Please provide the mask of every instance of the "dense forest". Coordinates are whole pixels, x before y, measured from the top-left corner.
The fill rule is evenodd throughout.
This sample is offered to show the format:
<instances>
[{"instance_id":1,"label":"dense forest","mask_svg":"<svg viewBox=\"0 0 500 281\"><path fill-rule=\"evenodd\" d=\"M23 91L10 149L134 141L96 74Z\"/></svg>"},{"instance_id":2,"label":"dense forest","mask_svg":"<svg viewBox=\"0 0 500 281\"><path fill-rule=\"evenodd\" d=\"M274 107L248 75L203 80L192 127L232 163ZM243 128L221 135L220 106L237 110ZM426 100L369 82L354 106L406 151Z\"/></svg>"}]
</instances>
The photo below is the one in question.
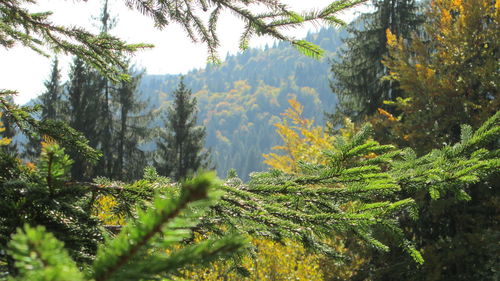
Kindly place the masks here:
<instances>
[{"instance_id":1,"label":"dense forest","mask_svg":"<svg viewBox=\"0 0 500 281\"><path fill-rule=\"evenodd\" d=\"M180 24L189 40L204 43L210 65L183 75L148 75L132 66L131 54L154 47L146 43L130 44L113 35L118 13L109 0L102 0L100 13L93 16L95 31L51 22L52 13L38 10L43 5L34 0L0 0L0 46L10 51L20 45L53 59L40 97L26 105L15 104L16 89L0 89L0 280L376 280L499 280L499 251L500 111L500 4L496 1L472 0L371 0L372 9L347 25L337 15L367 1L360 0L332 1L318 9L292 10L285 1L252 0L126 1L122 6L150 18L158 29ZM240 52L219 61L219 15L230 12L245 24L240 34ZM310 23L326 27L301 39L291 36L289 30ZM266 35L278 40L274 45L259 49L248 48L250 38ZM60 52L73 55L67 79L62 80Z\"/></svg>"},{"instance_id":2,"label":"dense forest","mask_svg":"<svg viewBox=\"0 0 500 281\"><path fill-rule=\"evenodd\" d=\"M198 101L199 119L207 129L206 146L212 149L212 158L219 176L226 176L228 169L235 169L240 176L246 180L251 172L262 171L268 168L264 164L262 154L270 152L271 148L279 144L279 136L275 132L275 124L281 120L281 114L289 107L287 99L296 99L308 109L303 117L315 119L320 124L324 124L324 112L332 111L335 106L335 98L329 86L330 75L329 70L330 66L329 62L342 44L342 38L347 35L344 29L330 27L308 35L305 39L319 46L325 51L325 55L318 61L305 56L297 56L297 51L287 42L281 42L263 49L248 49L240 54L230 55L219 65L207 65L205 69L191 71L184 76L185 84L192 90ZM139 88L142 96L155 105L167 105L171 99L168 93L173 91L179 82L180 75L145 75L142 79Z\"/></svg>"}]
</instances>

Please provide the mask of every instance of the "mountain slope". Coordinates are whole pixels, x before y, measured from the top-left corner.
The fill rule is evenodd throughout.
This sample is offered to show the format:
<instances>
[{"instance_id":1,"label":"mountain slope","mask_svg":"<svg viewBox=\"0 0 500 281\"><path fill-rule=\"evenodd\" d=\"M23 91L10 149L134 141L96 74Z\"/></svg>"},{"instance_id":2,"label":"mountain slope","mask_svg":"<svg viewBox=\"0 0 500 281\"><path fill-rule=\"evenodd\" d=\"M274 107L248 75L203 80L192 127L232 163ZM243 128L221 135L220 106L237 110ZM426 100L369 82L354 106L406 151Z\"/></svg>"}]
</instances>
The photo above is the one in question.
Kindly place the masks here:
<instances>
[{"instance_id":1,"label":"mountain slope","mask_svg":"<svg viewBox=\"0 0 500 281\"><path fill-rule=\"evenodd\" d=\"M228 56L222 64L217 66L209 65L204 69L191 71L184 76L185 85L193 91L198 100L199 118L207 128L207 137L206 146L211 148L214 160L219 176L224 176L229 168L234 168L242 178L247 179L248 173L265 169L262 153L267 153L280 141L274 126L280 119L280 115L288 106L288 99L295 98L305 106L305 117L313 118L319 122L323 119L323 112L334 108L335 99L329 87L330 59L335 55L335 51L343 44L341 39L346 36L345 31L329 28L308 35L305 39L323 47L326 52L325 57L318 61L301 55L292 47L285 43L280 43L264 49L250 49L240 54ZM155 105L160 107L169 105L170 93L176 88L181 75L145 75L140 86L141 94Z\"/></svg>"}]
</instances>

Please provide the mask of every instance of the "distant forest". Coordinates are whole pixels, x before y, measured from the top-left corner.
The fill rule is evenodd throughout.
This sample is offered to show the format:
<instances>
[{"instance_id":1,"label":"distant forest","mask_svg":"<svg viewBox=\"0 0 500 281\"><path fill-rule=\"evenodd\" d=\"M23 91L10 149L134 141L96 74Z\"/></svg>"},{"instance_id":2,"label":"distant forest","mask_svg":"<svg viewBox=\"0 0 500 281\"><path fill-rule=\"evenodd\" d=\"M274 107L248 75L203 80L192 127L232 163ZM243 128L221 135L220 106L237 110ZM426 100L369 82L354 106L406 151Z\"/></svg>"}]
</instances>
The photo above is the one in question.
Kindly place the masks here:
<instances>
[{"instance_id":1,"label":"distant forest","mask_svg":"<svg viewBox=\"0 0 500 281\"><path fill-rule=\"evenodd\" d=\"M239 54L229 55L221 65L209 65L204 69L194 70L184 75L184 81L187 87L192 90L198 101L199 115L198 119L207 129L206 147L211 149L213 162L220 177L224 177L230 168L234 168L242 179L247 180L249 173L268 169L263 162L262 153L269 153L272 147L278 145L280 141L274 125L280 121L281 115L289 106L288 99L297 99L304 107L304 118L314 118L318 124L323 124L324 113L333 111L337 100L329 85L330 77L330 61L336 56L336 52L342 45L342 39L348 35L344 28L329 28L321 29L318 33L309 33L305 39L322 47L325 51L325 55L320 61L301 55L287 42L278 43L271 47L249 49ZM155 106L164 107L170 103L170 94L178 85L181 75L144 75L138 88L142 97Z\"/></svg>"},{"instance_id":2,"label":"distant forest","mask_svg":"<svg viewBox=\"0 0 500 281\"><path fill-rule=\"evenodd\" d=\"M134 0L116 1L154 21L154 28L165 28L171 23L180 24L191 41L205 43L208 61L218 62L182 75L149 75L133 66L131 55L151 45L130 44L112 35L114 9L102 0L98 34L78 26L60 26L51 19L52 12L39 12L36 0L1 0L0 5L0 47L13 50L20 44L39 53L46 49L53 54L52 67L39 98L23 106L15 103L16 89L0 89L0 280L106 281L179 280L470 281L500 281L500 219L500 97L500 1L475 0L371 0L372 11L360 15L352 24L343 23L338 14L368 1L334 0L321 9L303 1L305 10L293 11L284 0ZM240 35L240 54L229 55L219 63L218 14L233 13L246 24ZM331 25L302 39L289 37L284 31L311 23ZM267 35L281 42L262 48L247 49L250 38ZM62 53L73 55L67 79L62 78L58 55ZM32 83L33 77L23 77L23 83ZM172 63L158 56L160 63ZM19 63L33 63L21 58Z\"/></svg>"}]
</instances>

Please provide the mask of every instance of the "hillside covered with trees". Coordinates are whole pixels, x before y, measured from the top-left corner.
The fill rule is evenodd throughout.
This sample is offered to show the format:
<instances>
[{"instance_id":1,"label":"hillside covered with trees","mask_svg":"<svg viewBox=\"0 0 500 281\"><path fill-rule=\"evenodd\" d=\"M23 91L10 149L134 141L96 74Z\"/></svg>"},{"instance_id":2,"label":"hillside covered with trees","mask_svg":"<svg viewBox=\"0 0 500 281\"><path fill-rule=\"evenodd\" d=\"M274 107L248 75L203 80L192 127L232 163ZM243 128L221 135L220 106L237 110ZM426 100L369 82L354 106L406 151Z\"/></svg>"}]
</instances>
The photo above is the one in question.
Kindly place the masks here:
<instances>
[{"instance_id":1,"label":"hillside covered with trees","mask_svg":"<svg viewBox=\"0 0 500 281\"><path fill-rule=\"evenodd\" d=\"M304 56L297 55L297 51L287 42L277 43L270 47L249 49L235 55L228 55L220 65L207 65L205 69L195 70L183 75L186 86L192 90L198 101L199 119L207 129L206 146L212 150L212 158L219 176L225 176L228 170L234 168L242 178L247 179L251 172L262 171L268 168L263 162L262 154L270 152L272 147L278 145L279 139L275 126L282 118L281 114L289 107L288 99L296 99L308 109L303 116L316 120L320 124L324 124L324 112L329 112L335 107L336 99L329 86L331 76L329 72L330 62L342 44L342 38L347 37L344 28L323 28L318 33L311 33L304 39L317 45L325 50L325 56L319 60ZM139 86L142 97L155 105L169 104L170 100L169 94L176 88L181 75L144 75Z\"/></svg>"},{"instance_id":2,"label":"hillside covered with trees","mask_svg":"<svg viewBox=\"0 0 500 281\"><path fill-rule=\"evenodd\" d=\"M109 0L102 0L95 30L58 24L37 0L0 0L0 46L11 52L19 46L54 58L41 94L32 104L20 105L13 100L17 90L0 88L0 280L104 281L119 280L211 280L494 281L500 280L499 244L500 116L498 97L500 90L500 5L498 1L471 0L372 0L373 10L360 16L360 21L343 29L325 28L300 40L286 31L309 23L340 27L346 25L337 15L360 4L363 0L336 0L315 8L291 9L285 0L176 0L124 1L122 8L153 20L154 28L165 29L174 23L181 26L187 39L203 43L210 62L218 62L220 14L231 13L241 19L240 54L228 56L224 62L185 75L149 76L131 66L130 54L153 47L145 43L130 44L113 35L115 22ZM250 38L265 35L281 41L270 48L247 49ZM57 54L73 54L68 78L63 81Z\"/></svg>"}]
</instances>

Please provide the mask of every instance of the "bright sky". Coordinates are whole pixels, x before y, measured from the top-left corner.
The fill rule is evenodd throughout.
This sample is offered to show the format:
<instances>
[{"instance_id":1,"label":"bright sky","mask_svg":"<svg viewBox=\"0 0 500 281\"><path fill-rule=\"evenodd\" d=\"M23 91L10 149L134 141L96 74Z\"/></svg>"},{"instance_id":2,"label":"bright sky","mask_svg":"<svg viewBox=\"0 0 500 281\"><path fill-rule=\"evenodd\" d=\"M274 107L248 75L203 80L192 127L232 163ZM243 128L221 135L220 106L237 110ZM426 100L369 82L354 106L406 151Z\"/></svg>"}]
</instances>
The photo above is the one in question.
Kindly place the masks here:
<instances>
[{"instance_id":1,"label":"bright sky","mask_svg":"<svg viewBox=\"0 0 500 281\"><path fill-rule=\"evenodd\" d=\"M154 44L155 48L142 51L134 55L133 62L139 67L145 68L148 74L175 74L184 73L196 68L203 68L206 64L207 54L205 46L200 43L192 43L187 37L182 29L176 25L170 25L161 31L154 28L153 21L137 12L128 10L120 0L110 0L110 15L118 17L118 23L111 33L131 43L147 43ZM7 89L19 91L19 95L15 98L18 103L24 103L42 93L45 89L43 83L50 75L51 58L44 57L24 47L20 46L7 50L0 47L0 89ZM39 4L30 10L35 11L53 11L52 21L59 24L81 26L91 30L95 30L99 27L96 19L100 13L102 2L97 0L83 2L82 1L38 0ZM222 59L228 53L234 54L238 52L238 40L242 31L243 23L232 15L227 13L221 15L218 27L218 33L221 44L219 51ZM332 0L283 0L291 7L297 11L313 9L327 5ZM356 14L369 10L368 5L354 8L339 15L343 20L348 21L352 20ZM66 80L71 58L67 56L60 56L60 64L63 74L63 80ZM259 47L274 43L270 38L262 37L253 39L250 43L250 47ZM291 34L299 38L305 36L309 30L316 30L320 27L311 25L299 30L294 30Z\"/></svg>"}]
</instances>

